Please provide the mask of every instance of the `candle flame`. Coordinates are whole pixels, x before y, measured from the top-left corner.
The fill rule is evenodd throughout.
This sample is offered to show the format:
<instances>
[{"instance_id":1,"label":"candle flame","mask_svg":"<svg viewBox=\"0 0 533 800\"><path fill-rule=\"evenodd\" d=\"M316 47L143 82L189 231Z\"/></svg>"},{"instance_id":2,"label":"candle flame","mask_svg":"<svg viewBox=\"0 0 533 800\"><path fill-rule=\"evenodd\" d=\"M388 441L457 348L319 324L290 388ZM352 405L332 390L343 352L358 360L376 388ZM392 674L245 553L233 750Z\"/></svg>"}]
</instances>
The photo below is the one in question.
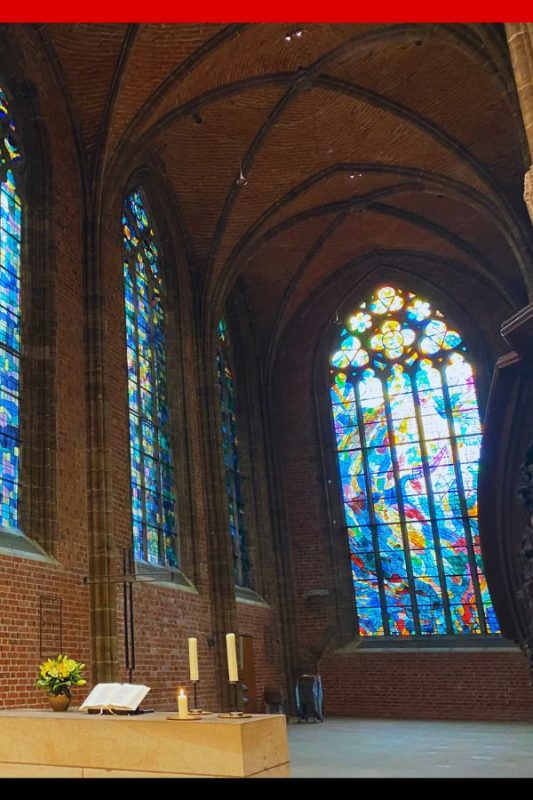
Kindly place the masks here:
<instances>
[{"instance_id":1,"label":"candle flame","mask_svg":"<svg viewBox=\"0 0 533 800\"><path fill-rule=\"evenodd\" d=\"M180 689L179 694L180 698L181 697L185 696L184 690L182 689Z\"/></svg>"}]
</instances>

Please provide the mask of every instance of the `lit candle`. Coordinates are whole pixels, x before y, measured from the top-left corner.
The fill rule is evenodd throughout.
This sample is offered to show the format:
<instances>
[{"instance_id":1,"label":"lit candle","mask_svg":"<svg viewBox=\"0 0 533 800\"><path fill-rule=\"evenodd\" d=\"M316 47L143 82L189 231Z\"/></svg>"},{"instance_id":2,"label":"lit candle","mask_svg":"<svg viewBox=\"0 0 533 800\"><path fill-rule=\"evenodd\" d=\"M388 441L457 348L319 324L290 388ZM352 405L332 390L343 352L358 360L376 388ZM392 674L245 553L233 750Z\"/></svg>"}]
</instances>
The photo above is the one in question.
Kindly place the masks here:
<instances>
[{"instance_id":1,"label":"lit candle","mask_svg":"<svg viewBox=\"0 0 533 800\"><path fill-rule=\"evenodd\" d=\"M238 682L238 669L237 665L236 642L234 633L226 633L227 655L229 682Z\"/></svg>"},{"instance_id":2,"label":"lit candle","mask_svg":"<svg viewBox=\"0 0 533 800\"><path fill-rule=\"evenodd\" d=\"M198 661L197 646L197 638L189 638L188 640L189 656L190 681L198 681L199 679Z\"/></svg>"},{"instance_id":3,"label":"lit candle","mask_svg":"<svg viewBox=\"0 0 533 800\"><path fill-rule=\"evenodd\" d=\"M183 689L180 689L178 696L178 715L180 718L184 718L188 717L188 704L187 697L185 694Z\"/></svg>"}]
</instances>

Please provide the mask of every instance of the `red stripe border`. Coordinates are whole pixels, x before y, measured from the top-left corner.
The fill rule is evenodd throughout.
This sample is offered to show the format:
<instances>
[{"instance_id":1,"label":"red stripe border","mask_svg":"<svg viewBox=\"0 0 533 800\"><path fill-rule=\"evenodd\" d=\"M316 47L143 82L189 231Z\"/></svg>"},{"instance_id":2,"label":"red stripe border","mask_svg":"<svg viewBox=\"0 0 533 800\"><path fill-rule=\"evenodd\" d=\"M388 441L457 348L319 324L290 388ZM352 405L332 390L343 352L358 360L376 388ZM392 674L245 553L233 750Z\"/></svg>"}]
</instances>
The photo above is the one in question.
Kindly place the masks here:
<instances>
[{"instance_id":1,"label":"red stripe border","mask_svg":"<svg viewBox=\"0 0 533 800\"><path fill-rule=\"evenodd\" d=\"M493 0L464 2L454 0L444 3L434 3L412 0L402 3L390 1L357 3L352 0L337 0L336 4L315 1L286 2L275 0L259 4L237 0L178 3L169 0L116 2L100 0L74 4L65 0L45 3L34 0L11 1L0 10L0 22L216 22L220 23L231 22L420 22L521 22L533 19L533 4L524 0L515 0L509 3L497 3Z\"/></svg>"}]
</instances>

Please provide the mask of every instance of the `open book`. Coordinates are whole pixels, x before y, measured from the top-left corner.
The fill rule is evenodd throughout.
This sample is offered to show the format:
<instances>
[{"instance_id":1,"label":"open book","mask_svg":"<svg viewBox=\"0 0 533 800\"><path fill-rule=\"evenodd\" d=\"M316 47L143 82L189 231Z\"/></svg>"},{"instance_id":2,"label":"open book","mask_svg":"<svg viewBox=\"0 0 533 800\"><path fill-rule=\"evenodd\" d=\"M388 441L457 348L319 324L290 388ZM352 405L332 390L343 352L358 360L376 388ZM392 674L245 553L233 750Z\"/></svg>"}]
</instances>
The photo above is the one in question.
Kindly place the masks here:
<instances>
[{"instance_id":1,"label":"open book","mask_svg":"<svg viewBox=\"0 0 533 800\"><path fill-rule=\"evenodd\" d=\"M144 685L125 684L113 683L102 683L95 686L81 706L79 710L104 709L115 709L127 711L135 711L150 690L150 688Z\"/></svg>"}]
</instances>

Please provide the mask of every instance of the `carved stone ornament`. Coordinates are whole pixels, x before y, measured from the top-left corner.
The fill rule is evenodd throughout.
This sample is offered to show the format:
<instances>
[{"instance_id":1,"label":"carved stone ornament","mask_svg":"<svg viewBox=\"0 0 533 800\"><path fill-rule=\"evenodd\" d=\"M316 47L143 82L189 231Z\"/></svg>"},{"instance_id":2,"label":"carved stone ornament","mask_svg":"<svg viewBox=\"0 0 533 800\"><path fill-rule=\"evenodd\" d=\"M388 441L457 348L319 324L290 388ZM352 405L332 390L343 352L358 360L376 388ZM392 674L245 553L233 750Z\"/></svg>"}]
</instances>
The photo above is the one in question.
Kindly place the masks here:
<instances>
[{"instance_id":1,"label":"carved stone ornament","mask_svg":"<svg viewBox=\"0 0 533 800\"><path fill-rule=\"evenodd\" d=\"M533 224L533 166L531 166L529 170L526 172L524 182L524 200L526 204L532 224Z\"/></svg>"}]
</instances>

